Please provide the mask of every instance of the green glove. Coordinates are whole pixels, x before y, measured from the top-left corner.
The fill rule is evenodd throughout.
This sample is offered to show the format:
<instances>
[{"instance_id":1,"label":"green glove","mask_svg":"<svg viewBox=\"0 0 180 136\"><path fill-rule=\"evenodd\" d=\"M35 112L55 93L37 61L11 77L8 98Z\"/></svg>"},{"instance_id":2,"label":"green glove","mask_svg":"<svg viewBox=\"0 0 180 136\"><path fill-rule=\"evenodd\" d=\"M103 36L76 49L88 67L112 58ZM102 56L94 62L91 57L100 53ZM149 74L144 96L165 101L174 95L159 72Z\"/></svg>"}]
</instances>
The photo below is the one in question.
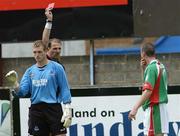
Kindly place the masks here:
<instances>
[{"instance_id":1,"label":"green glove","mask_svg":"<svg viewBox=\"0 0 180 136\"><path fill-rule=\"evenodd\" d=\"M8 82L8 84L12 87L16 87L14 88L18 87L18 75L16 71L14 70L12 70L8 72L5 77Z\"/></svg>"},{"instance_id":2,"label":"green glove","mask_svg":"<svg viewBox=\"0 0 180 136\"><path fill-rule=\"evenodd\" d=\"M72 109L70 104L65 104L64 106L63 115L61 119L62 124L64 122L63 126L67 128L71 125L72 119Z\"/></svg>"}]
</instances>

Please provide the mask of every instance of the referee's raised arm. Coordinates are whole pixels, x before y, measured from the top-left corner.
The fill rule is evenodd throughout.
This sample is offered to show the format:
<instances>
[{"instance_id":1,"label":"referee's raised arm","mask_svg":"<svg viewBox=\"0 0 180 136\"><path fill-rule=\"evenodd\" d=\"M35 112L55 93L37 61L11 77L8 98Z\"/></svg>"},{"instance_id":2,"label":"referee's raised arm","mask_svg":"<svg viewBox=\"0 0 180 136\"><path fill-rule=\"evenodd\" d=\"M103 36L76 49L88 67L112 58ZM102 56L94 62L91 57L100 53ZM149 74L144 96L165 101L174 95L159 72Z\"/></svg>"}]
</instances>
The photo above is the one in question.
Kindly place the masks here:
<instances>
[{"instance_id":1,"label":"referee's raised arm","mask_svg":"<svg viewBox=\"0 0 180 136\"><path fill-rule=\"evenodd\" d=\"M48 9L45 9L46 21L46 22L42 35L42 40L44 44L44 46L45 44L47 48L48 46L49 40L52 26L53 16L52 11Z\"/></svg>"}]
</instances>

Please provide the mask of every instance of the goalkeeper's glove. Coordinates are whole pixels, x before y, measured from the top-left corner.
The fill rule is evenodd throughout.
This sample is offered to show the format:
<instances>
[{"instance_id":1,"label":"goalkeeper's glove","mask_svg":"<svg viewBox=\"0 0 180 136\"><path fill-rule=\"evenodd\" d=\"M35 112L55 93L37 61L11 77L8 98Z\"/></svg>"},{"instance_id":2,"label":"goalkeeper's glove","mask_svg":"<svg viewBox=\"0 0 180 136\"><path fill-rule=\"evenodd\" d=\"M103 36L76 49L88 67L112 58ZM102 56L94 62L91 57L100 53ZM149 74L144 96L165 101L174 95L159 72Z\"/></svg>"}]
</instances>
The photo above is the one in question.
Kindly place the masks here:
<instances>
[{"instance_id":1,"label":"goalkeeper's glove","mask_svg":"<svg viewBox=\"0 0 180 136\"><path fill-rule=\"evenodd\" d=\"M64 122L63 126L67 128L71 125L72 119L72 109L70 104L65 104L64 106L63 115L61 119L62 124Z\"/></svg>"},{"instance_id":2,"label":"goalkeeper's glove","mask_svg":"<svg viewBox=\"0 0 180 136\"><path fill-rule=\"evenodd\" d=\"M7 80L9 85L14 88L17 88L19 86L18 79L18 75L16 71L14 70L12 70L8 72L5 76L6 80Z\"/></svg>"}]
</instances>

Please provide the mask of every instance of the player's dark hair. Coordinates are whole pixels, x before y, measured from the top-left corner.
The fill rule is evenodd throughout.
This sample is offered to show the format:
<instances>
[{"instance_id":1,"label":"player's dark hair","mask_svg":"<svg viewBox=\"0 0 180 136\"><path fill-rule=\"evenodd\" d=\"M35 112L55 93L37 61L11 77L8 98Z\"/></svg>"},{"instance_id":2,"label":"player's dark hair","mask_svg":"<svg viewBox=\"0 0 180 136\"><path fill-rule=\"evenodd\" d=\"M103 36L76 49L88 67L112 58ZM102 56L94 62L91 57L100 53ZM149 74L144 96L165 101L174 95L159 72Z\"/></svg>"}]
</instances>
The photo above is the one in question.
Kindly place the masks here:
<instances>
[{"instance_id":1,"label":"player's dark hair","mask_svg":"<svg viewBox=\"0 0 180 136\"><path fill-rule=\"evenodd\" d=\"M50 39L48 44L48 48L51 48L52 42L60 43L62 46L62 44L61 40L56 38L51 38L53 39Z\"/></svg>"},{"instance_id":2,"label":"player's dark hair","mask_svg":"<svg viewBox=\"0 0 180 136\"><path fill-rule=\"evenodd\" d=\"M151 43L147 43L143 44L141 49L143 53L144 51L145 53L148 57L156 56L155 55L155 49L153 44Z\"/></svg>"}]
</instances>

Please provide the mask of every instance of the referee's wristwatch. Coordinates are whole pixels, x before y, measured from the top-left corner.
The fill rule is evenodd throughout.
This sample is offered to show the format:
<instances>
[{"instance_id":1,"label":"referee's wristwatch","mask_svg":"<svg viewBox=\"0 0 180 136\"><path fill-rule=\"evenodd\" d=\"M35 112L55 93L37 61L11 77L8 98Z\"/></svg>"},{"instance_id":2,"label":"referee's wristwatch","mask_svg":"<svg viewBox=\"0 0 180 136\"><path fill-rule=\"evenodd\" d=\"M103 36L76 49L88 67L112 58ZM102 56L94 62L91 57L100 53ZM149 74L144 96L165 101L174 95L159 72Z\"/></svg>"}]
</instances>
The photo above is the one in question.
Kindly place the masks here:
<instances>
[{"instance_id":1,"label":"referee's wristwatch","mask_svg":"<svg viewBox=\"0 0 180 136\"><path fill-rule=\"evenodd\" d=\"M48 20L47 18L46 22L51 23L52 23L52 20Z\"/></svg>"}]
</instances>

